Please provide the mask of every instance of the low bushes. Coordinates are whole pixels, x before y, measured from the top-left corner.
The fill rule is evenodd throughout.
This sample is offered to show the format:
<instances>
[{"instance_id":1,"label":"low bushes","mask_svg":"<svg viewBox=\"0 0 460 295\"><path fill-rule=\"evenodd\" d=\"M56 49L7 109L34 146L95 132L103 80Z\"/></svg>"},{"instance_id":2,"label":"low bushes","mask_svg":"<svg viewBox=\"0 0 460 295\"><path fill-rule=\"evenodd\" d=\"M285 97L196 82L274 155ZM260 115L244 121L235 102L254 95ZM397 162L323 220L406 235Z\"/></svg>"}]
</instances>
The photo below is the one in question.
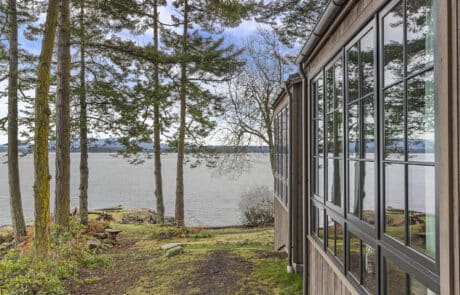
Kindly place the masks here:
<instances>
[{"instance_id":1,"label":"low bushes","mask_svg":"<svg viewBox=\"0 0 460 295\"><path fill-rule=\"evenodd\" d=\"M273 194L271 190L266 186L260 186L258 187L254 187L252 188L241 196L240 209L243 215L244 220L243 221L246 225L251 226L263 226L272 225L274 222L274 211Z\"/></svg>"}]
</instances>

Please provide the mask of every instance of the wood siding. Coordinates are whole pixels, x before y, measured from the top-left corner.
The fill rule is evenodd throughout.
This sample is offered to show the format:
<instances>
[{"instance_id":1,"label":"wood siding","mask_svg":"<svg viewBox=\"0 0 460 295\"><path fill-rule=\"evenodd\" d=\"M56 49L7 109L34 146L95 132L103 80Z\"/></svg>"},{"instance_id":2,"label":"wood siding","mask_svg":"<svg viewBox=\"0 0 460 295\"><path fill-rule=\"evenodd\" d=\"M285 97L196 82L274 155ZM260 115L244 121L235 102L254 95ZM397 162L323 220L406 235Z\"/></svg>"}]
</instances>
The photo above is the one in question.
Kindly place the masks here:
<instances>
[{"instance_id":1,"label":"wood siding","mask_svg":"<svg viewBox=\"0 0 460 295\"><path fill-rule=\"evenodd\" d=\"M283 247L288 247L288 241L289 221L289 217L287 208L285 207L279 199L275 197L274 200L275 227L275 231L274 242L275 250L279 250Z\"/></svg>"},{"instance_id":2,"label":"wood siding","mask_svg":"<svg viewBox=\"0 0 460 295\"><path fill-rule=\"evenodd\" d=\"M347 280L344 275L326 255L324 251L320 249L316 242L309 240L309 266L308 264L309 272L309 294L320 295L347 295L358 294L358 293Z\"/></svg>"}]
</instances>

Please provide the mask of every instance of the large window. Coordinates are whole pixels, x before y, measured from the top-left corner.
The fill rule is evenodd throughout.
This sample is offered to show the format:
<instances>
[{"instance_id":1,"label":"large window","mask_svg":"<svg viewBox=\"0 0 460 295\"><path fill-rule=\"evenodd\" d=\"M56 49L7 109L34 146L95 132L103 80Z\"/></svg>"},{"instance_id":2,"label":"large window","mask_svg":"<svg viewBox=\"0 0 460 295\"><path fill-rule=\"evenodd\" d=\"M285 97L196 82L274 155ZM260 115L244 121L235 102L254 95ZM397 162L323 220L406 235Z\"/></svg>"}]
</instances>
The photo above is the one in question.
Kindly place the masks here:
<instances>
[{"instance_id":1,"label":"large window","mask_svg":"<svg viewBox=\"0 0 460 295\"><path fill-rule=\"evenodd\" d=\"M434 69L435 65L433 7L435 0L400 0L391 2L342 49L311 81L312 113L312 190L311 227L312 235L358 288L369 294L439 294L439 266L437 189L436 96Z\"/></svg>"},{"instance_id":2,"label":"large window","mask_svg":"<svg viewBox=\"0 0 460 295\"><path fill-rule=\"evenodd\" d=\"M275 115L274 124L275 158L275 196L281 200L283 204L287 205L289 197L289 187L288 183L289 179L289 113L289 107L285 106Z\"/></svg>"}]
</instances>

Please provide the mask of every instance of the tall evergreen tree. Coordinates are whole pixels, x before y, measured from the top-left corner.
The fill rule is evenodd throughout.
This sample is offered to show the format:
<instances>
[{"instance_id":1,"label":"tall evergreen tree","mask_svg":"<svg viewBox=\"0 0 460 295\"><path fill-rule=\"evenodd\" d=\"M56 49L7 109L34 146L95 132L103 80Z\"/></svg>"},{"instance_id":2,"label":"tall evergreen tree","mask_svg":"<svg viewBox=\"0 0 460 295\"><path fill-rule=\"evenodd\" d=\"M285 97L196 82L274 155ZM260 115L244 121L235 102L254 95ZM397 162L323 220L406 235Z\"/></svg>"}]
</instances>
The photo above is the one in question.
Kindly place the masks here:
<instances>
[{"instance_id":1,"label":"tall evergreen tree","mask_svg":"<svg viewBox=\"0 0 460 295\"><path fill-rule=\"evenodd\" d=\"M265 1L260 2L257 9L257 21L264 23L269 24L275 33L276 33L283 44L292 47L300 47L307 38L317 21L325 6L329 0L312 0L308 1L300 0L275 0L264 3Z\"/></svg>"},{"instance_id":2,"label":"tall evergreen tree","mask_svg":"<svg viewBox=\"0 0 460 295\"><path fill-rule=\"evenodd\" d=\"M57 48L57 79L56 112L56 171L55 202L55 222L60 230L68 230L70 220L69 216L70 208L70 116L70 72L71 66L70 43L70 0L60 0L59 8Z\"/></svg>"},{"instance_id":3,"label":"tall evergreen tree","mask_svg":"<svg viewBox=\"0 0 460 295\"><path fill-rule=\"evenodd\" d=\"M44 257L48 255L50 243L50 178L48 156L48 144L50 111L48 103L48 95L50 84L50 74L54 43L56 31L59 7L59 0L49 0L41 51L38 69L37 86L35 97L35 121L34 144L34 189L35 211L35 227L34 254L38 257Z\"/></svg>"},{"instance_id":4,"label":"tall evergreen tree","mask_svg":"<svg viewBox=\"0 0 460 295\"><path fill-rule=\"evenodd\" d=\"M8 93L8 173L9 181L10 207L14 236L17 237L26 235L26 230L23 212L20 185L18 147L18 93L19 71L19 59L17 3L16 0L8 0L8 20L9 26L8 30L9 40L9 70Z\"/></svg>"},{"instance_id":5,"label":"tall evergreen tree","mask_svg":"<svg viewBox=\"0 0 460 295\"><path fill-rule=\"evenodd\" d=\"M179 107L179 118L177 140L177 162L175 219L178 226L185 226L184 209L184 177L183 172L186 137L193 138L205 137L216 127L216 123L212 120L213 116L222 111L221 106L222 98L210 92L205 85L215 82L227 80L242 65L236 60L241 51L235 50L234 46L224 46L224 38L213 39L209 33L221 32L222 28L238 25L243 18L247 16L251 8L251 3L247 3L231 1L203 1L180 0L172 2L181 14L173 18L175 27L181 27L181 33L172 33L164 42L174 49L174 55L179 57L178 68L176 76Z\"/></svg>"}]
</instances>

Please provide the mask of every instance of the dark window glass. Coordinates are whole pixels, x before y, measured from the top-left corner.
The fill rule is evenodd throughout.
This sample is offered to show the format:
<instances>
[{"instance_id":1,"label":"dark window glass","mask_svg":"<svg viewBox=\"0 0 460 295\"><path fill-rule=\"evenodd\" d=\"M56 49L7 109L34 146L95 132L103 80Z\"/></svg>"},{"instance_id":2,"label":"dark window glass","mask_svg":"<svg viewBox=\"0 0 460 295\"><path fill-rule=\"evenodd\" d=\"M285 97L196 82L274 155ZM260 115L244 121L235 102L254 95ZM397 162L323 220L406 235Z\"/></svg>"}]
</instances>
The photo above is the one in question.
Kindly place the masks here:
<instances>
[{"instance_id":1,"label":"dark window glass","mask_svg":"<svg viewBox=\"0 0 460 295\"><path fill-rule=\"evenodd\" d=\"M328 159L328 169L327 191L328 201L334 203L335 198L334 193L335 184L334 186L335 169L336 167L334 164L334 159Z\"/></svg>"},{"instance_id":2,"label":"dark window glass","mask_svg":"<svg viewBox=\"0 0 460 295\"><path fill-rule=\"evenodd\" d=\"M435 259L436 251L436 222L435 183L435 167L431 166L420 166L410 165L408 169L408 175L409 211L409 234L411 247Z\"/></svg>"},{"instance_id":3,"label":"dark window glass","mask_svg":"<svg viewBox=\"0 0 460 295\"><path fill-rule=\"evenodd\" d=\"M404 160L404 120L404 88L402 83L385 90L384 97L384 144L385 142L384 153L385 159L400 160Z\"/></svg>"},{"instance_id":4,"label":"dark window glass","mask_svg":"<svg viewBox=\"0 0 460 295\"><path fill-rule=\"evenodd\" d=\"M361 86L361 97L374 92L375 80L375 73L374 75L375 68L374 59L375 37L374 31L373 29L367 33L361 40L360 57L361 55L361 71L362 75Z\"/></svg>"},{"instance_id":5,"label":"dark window glass","mask_svg":"<svg viewBox=\"0 0 460 295\"><path fill-rule=\"evenodd\" d=\"M318 216L317 231L318 237L322 240L324 240L324 213L322 209L319 209L318 212Z\"/></svg>"},{"instance_id":6,"label":"dark window glass","mask_svg":"<svg viewBox=\"0 0 460 295\"><path fill-rule=\"evenodd\" d=\"M359 97L359 58L358 43L352 47L348 50L347 55L347 76L348 96L348 101L353 101Z\"/></svg>"},{"instance_id":7,"label":"dark window glass","mask_svg":"<svg viewBox=\"0 0 460 295\"><path fill-rule=\"evenodd\" d=\"M322 155L324 152L324 122L322 119L318 119L318 129L317 133L318 149L319 156L323 156Z\"/></svg>"},{"instance_id":8,"label":"dark window glass","mask_svg":"<svg viewBox=\"0 0 460 295\"><path fill-rule=\"evenodd\" d=\"M349 233L349 262L348 269L349 271L358 282L360 282L361 264L361 243L360 239L350 232Z\"/></svg>"},{"instance_id":9,"label":"dark window glass","mask_svg":"<svg viewBox=\"0 0 460 295\"><path fill-rule=\"evenodd\" d=\"M403 9L402 3L400 3L390 12L384 17L383 22L384 47L383 50L384 59L383 63L384 67L384 85L390 85L402 79L404 74L403 59L404 28Z\"/></svg>"},{"instance_id":10,"label":"dark window glass","mask_svg":"<svg viewBox=\"0 0 460 295\"><path fill-rule=\"evenodd\" d=\"M336 112L335 115L335 136L336 134L335 143L335 156L343 157L343 140L344 136L343 123L343 113L342 111L340 112Z\"/></svg>"},{"instance_id":11,"label":"dark window glass","mask_svg":"<svg viewBox=\"0 0 460 295\"><path fill-rule=\"evenodd\" d=\"M319 117L323 117L324 111L324 97L323 78L320 77L317 81L317 116Z\"/></svg>"},{"instance_id":12,"label":"dark window glass","mask_svg":"<svg viewBox=\"0 0 460 295\"><path fill-rule=\"evenodd\" d=\"M359 103L354 103L349 106L348 111L348 153L350 158L359 158L359 148L360 144L359 137L360 139L359 117L358 113L359 107Z\"/></svg>"},{"instance_id":13,"label":"dark window glass","mask_svg":"<svg viewBox=\"0 0 460 295\"><path fill-rule=\"evenodd\" d=\"M414 161L427 161L434 162L435 130L435 114L434 91L434 80L433 71L431 71L413 78L408 81L408 117L407 121L408 127L408 136L409 160Z\"/></svg>"},{"instance_id":14,"label":"dark window glass","mask_svg":"<svg viewBox=\"0 0 460 295\"><path fill-rule=\"evenodd\" d=\"M377 270L377 260L378 258L377 251L372 247L363 242L362 241L363 269L362 273L363 275L363 279L362 284L367 291L371 294L376 294L376 290L377 290L376 286Z\"/></svg>"},{"instance_id":15,"label":"dark window glass","mask_svg":"<svg viewBox=\"0 0 460 295\"><path fill-rule=\"evenodd\" d=\"M334 155L334 149L335 145L334 140L334 117L333 113L327 116L327 129L328 157L333 157Z\"/></svg>"},{"instance_id":16,"label":"dark window glass","mask_svg":"<svg viewBox=\"0 0 460 295\"><path fill-rule=\"evenodd\" d=\"M340 261L343 265L345 259L344 240L344 230L342 225L338 223L335 224L336 228L336 234L335 232L336 238L336 256Z\"/></svg>"},{"instance_id":17,"label":"dark window glass","mask_svg":"<svg viewBox=\"0 0 460 295\"><path fill-rule=\"evenodd\" d=\"M399 240L405 242L405 203L404 199L405 191L404 193L405 183L405 166L400 164L385 164L385 229L386 233Z\"/></svg>"},{"instance_id":18,"label":"dark window glass","mask_svg":"<svg viewBox=\"0 0 460 295\"><path fill-rule=\"evenodd\" d=\"M433 11L433 0L407 0L407 50L407 69L409 73L415 71L421 70L425 68L433 65L434 57L434 34Z\"/></svg>"},{"instance_id":19,"label":"dark window glass","mask_svg":"<svg viewBox=\"0 0 460 295\"><path fill-rule=\"evenodd\" d=\"M358 217L359 217L360 204L359 203L360 198L359 195L360 165L360 161L349 161L349 167L348 165L349 175L349 184L348 182L349 193L348 212Z\"/></svg>"},{"instance_id":20,"label":"dark window glass","mask_svg":"<svg viewBox=\"0 0 460 295\"><path fill-rule=\"evenodd\" d=\"M361 162L361 167L360 184L362 211L362 220L370 224L375 224L376 219L375 212L376 197L375 190L375 171L373 162Z\"/></svg>"},{"instance_id":21,"label":"dark window glass","mask_svg":"<svg viewBox=\"0 0 460 295\"><path fill-rule=\"evenodd\" d=\"M363 100L363 106L362 104L363 114L363 124L364 154L364 158L371 159L375 159L375 128L376 130L375 117L374 96L369 96Z\"/></svg>"},{"instance_id":22,"label":"dark window glass","mask_svg":"<svg viewBox=\"0 0 460 295\"><path fill-rule=\"evenodd\" d=\"M343 73L343 64L342 59L340 59L334 64L335 84L334 82L335 88L334 92L335 94L335 109L341 111L343 110L343 78L344 80Z\"/></svg>"},{"instance_id":23,"label":"dark window glass","mask_svg":"<svg viewBox=\"0 0 460 295\"><path fill-rule=\"evenodd\" d=\"M425 286L417 280L411 277L410 280L410 294L413 295L436 295L436 293Z\"/></svg>"},{"instance_id":24,"label":"dark window glass","mask_svg":"<svg viewBox=\"0 0 460 295\"><path fill-rule=\"evenodd\" d=\"M324 197L324 181L325 177L324 172L325 171L324 166L324 158L318 158L318 196L323 197Z\"/></svg>"},{"instance_id":25,"label":"dark window glass","mask_svg":"<svg viewBox=\"0 0 460 295\"><path fill-rule=\"evenodd\" d=\"M327 218L327 247L332 254L336 253L335 252L335 223L328 215Z\"/></svg>"},{"instance_id":26,"label":"dark window glass","mask_svg":"<svg viewBox=\"0 0 460 295\"><path fill-rule=\"evenodd\" d=\"M326 92L327 108L327 112L330 112L334 110L334 68L332 67L326 71Z\"/></svg>"},{"instance_id":27,"label":"dark window glass","mask_svg":"<svg viewBox=\"0 0 460 295\"><path fill-rule=\"evenodd\" d=\"M386 290L386 294L399 295L406 295L406 273L399 268L401 267L398 266L389 259L385 259L385 265L386 273L385 271Z\"/></svg>"}]
</instances>

